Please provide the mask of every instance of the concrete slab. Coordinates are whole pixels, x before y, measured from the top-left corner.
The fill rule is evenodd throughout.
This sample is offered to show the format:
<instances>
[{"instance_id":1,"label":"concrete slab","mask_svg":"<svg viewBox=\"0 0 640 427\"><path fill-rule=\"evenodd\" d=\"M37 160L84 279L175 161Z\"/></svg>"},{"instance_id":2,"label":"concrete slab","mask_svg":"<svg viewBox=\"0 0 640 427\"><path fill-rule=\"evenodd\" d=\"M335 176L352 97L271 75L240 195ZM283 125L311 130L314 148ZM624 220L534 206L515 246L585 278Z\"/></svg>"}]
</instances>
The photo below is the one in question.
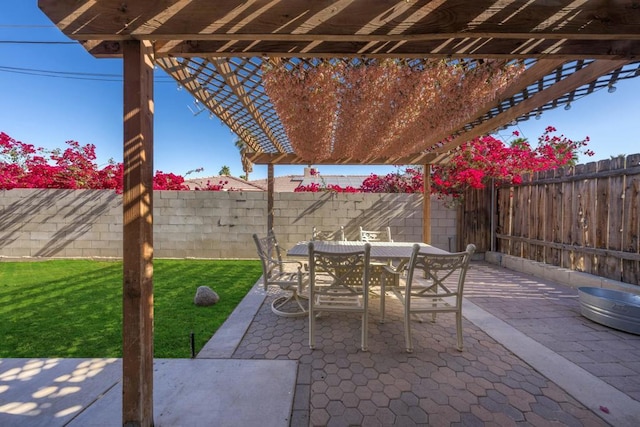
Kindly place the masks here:
<instances>
[{"instance_id":1,"label":"concrete slab","mask_svg":"<svg viewBox=\"0 0 640 427\"><path fill-rule=\"evenodd\" d=\"M215 426L230 427L256 425L263 427L278 427L289 426L297 374L297 361L285 360L157 359L154 364L154 421L156 426ZM0 425L4 427L54 427L58 426L83 427L109 427L122 424L121 359L33 359L3 359L0 369Z\"/></svg>"}]
</instances>

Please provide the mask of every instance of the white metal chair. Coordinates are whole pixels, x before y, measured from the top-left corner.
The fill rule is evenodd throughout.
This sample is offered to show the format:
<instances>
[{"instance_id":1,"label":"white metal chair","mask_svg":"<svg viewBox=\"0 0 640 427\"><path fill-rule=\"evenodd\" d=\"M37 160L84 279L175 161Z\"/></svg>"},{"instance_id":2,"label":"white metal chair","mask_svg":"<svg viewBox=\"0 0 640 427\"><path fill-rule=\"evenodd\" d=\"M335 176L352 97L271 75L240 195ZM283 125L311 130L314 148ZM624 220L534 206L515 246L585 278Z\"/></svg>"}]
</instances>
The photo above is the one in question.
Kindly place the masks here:
<instances>
[{"instance_id":1,"label":"white metal chair","mask_svg":"<svg viewBox=\"0 0 640 427\"><path fill-rule=\"evenodd\" d=\"M462 352L463 346L462 323L462 304L465 279L471 257L475 250L475 245L471 244L467 246L466 251L448 254L420 253L420 246L416 244L413 248L412 254L407 266L406 277L399 286L395 286L390 289L398 298L404 306L404 327L406 352L413 352L413 346L411 328L411 316L415 314L432 313L432 322L435 322L437 313L455 313L456 321L457 349ZM382 280L381 298L384 299L386 290L385 285L386 280ZM398 271L390 267L386 267L388 273L398 275ZM381 309L384 310L384 302L381 302ZM384 311L382 311L382 321L384 321ZM416 274L417 270L424 274Z\"/></svg>"},{"instance_id":2,"label":"white metal chair","mask_svg":"<svg viewBox=\"0 0 640 427\"><path fill-rule=\"evenodd\" d=\"M365 243L364 248L344 253L332 253L316 251L313 242L308 243L310 279L309 286L309 345L311 349L315 349L315 332L316 314L322 312L349 312L361 314L362 321L361 332L361 347L363 351L368 351L368 299L370 268L369 270L370 250L370 245Z\"/></svg>"},{"instance_id":3,"label":"white metal chair","mask_svg":"<svg viewBox=\"0 0 640 427\"><path fill-rule=\"evenodd\" d=\"M386 292L389 292L400 285L400 279L406 277L409 259L403 259L396 264L388 263L381 267L377 266L371 268L375 275L380 268L379 276L380 290L380 308L381 318L380 323L385 323L385 298Z\"/></svg>"},{"instance_id":4,"label":"white metal chair","mask_svg":"<svg viewBox=\"0 0 640 427\"><path fill-rule=\"evenodd\" d=\"M309 276L301 271L303 267L302 262L283 260L282 254L275 235L271 230L266 237L261 238L256 234L252 234L256 245L258 254L262 263L263 275L263 283L265 291L268 289L269 285L275 285L290 294L276 298L272 303L272 310L275 314L286 317L294 317L305 316L307 312L305 297L301 295L308 283ZM291 304L294 310L287 310ZM285 266L292 266L288 271Z\"/></svg>"},{"instance_id":5,"label":"white metal chair","mask_svg":"<svg viewBox=\"0 0 640 427\"><path fill-rule=\"evenodd\" d=\"M390 227L386 227L380 230L364 230L362 226L360 226L360 236L359 240L367 242L374 242L378 241L387 242L394 242L391 236L391 232Z\"/></svg>"},{"instance_id":6,"label":"white metal chair","mask_svg":"<svg viewBox=\"0 0 640 427\"><path fill-rule=\"evenodd\" d=\"M326 241L346 241L344 229L341 225L339 229L331 231L325 230L319 230L315 225L312 229L312 235L311 240L315 241L319 240Z\"/></svg>"},{"instance_id":7,"label":"white metal chair","mask_svg":"<svg viewBox=\"0 0 640 427\"><path fill-rule=\"evenodd\" d=\"M386 227L380 230L364 230L361 225L359 228L360 231L359 240L366 242L393 242L391 235L390 227ZM372 272L373 282L377 285L381 284L383 271L386 266L391 265L391 261L385 262L375 261L371 263L372 267ZM384 301L381 301L381 307L384 307Z\"/></svg>"}]
</instances>

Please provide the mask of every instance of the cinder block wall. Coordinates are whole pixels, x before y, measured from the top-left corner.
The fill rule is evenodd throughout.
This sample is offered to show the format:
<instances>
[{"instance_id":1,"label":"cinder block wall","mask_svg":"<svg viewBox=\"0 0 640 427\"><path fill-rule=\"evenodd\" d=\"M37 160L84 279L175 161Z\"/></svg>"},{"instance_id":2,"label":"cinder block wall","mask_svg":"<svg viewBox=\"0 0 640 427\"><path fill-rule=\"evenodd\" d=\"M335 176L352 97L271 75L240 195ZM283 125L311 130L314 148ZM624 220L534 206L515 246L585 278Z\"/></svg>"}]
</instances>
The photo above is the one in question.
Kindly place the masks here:
<instances>
[{"instance_id":1,"label":"cinder block wall","mask_svg":"<svg viewBox=\"0 0 640 427\"><path fill-rule=\"evenodd\" d=\"M69 190L15 189L0 192L0 257L12 258L29 257L122 257L122 197L111 191L93 190ZM256 258L255 247L251 237L253 233L265 234L267 226L267 194L262 192L193 192L157 191L154 195L154 256L161 258ZM371 230L390 225L395 241L422 241L422 195L404 194L276 193L274 197L274 228L283 247L289 247L299 241L308 239L314 225L323 229L334 229L343 225L349 238L356 239L359 225ZM441 201L432 197L432 244L446 250L458 250L452 246L456 240L456 209L447 209Z\"/></svg>"},{"instance_id":2,"label":"cinder block wall","mask_svg":"<svg viewBox=\"0 0 640 427\"><path fill-rule=\"evenodd\" d=\"M422 241L422 223L423 217L422 196L413 194L329 193L279 193L274 195L274 229L280 241L288 247L300 241L309 239L313 225L324 230L335 230L341 226L345 226L345 233L348 240L357 240L359 236L359 226L373 231L389 225L394 241ZM443 203L433 197L431 201L432 229L432 244L449 251L449 239L452 238L451 244L455 244L456 230L456 210L446 208Z\"/></svg>"}]
</instances>

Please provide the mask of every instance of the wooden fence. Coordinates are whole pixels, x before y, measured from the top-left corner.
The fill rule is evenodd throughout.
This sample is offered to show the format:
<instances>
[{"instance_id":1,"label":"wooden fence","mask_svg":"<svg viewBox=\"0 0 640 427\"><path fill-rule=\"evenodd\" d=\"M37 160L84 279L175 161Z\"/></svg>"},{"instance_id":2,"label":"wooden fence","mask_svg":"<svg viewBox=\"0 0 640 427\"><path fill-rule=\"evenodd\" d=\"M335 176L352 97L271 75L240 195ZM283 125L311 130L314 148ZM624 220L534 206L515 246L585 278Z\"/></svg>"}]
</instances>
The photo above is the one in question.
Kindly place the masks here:
<instances>
[{"instance_id":1,"label":"wooden fence","mask_svg":"<svg viewBox=\"0 0 640 427\"><path fill-rule=\"evenodd\" d=\"M458 232L460 248L467 242L474 242L480 251L494 250L503 253L588 273L636 285L640 283L640 153L572 167L525 176L523 184L468 192L460 206Z\"/></svg>"}]
</instances>

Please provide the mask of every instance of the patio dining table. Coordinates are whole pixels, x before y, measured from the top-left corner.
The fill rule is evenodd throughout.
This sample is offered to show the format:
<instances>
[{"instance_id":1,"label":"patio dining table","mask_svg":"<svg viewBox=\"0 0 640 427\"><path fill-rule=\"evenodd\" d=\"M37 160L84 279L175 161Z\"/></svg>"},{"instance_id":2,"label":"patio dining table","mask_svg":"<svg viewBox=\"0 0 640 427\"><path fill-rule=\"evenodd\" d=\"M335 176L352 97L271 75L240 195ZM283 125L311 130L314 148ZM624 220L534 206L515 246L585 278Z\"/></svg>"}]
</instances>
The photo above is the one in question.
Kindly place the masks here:
<instances>
[{"instance_id":1,"label":"patio dining table","mask_svg":"<svg viewBox=\"0 0 640 427\"><path fill-rule=\"evenodd\" d=\"M421 246L421 252L437 254L448 254L449 252L424 243L416 242L369 242L371 248L370 259L378 261L395 261L406 260L410 257L414 244L417 243ZM314 246L316 251L336 253L347 253L359 249L363 249L366 242L362 241L314 241ZM296 244L286 254L292 257L308 257L308 241L304 241Z\"/></svg>"},{"instance_id":2,"label":"patio dining table","mask_svg":"<svg viewBox=\"0 0 640 427\"><path fill-rule=\"evenodd\" d=\"M421 246L421 252L436 254L447 254L451 253L425 243L417 242L375 242L353 241L314 241L314 247L316 251L335 253L348 253L357 250L363 249L366 242L371 246L370 255L370 260L377 262L372 264L372 268L369 286L375 288L382 286L382 281L384 269L388 262L395 264L397 269L408 262L413 250L413 245L417 243ZM309 241L302 241L293 246L287 253L287 256L294 257L308 257L308 247ZM399 275L394 275L394 283L390 286L398 286ZM384 299L381 298L380 312L384 312Z\"/></svg>"}]
</instances>

